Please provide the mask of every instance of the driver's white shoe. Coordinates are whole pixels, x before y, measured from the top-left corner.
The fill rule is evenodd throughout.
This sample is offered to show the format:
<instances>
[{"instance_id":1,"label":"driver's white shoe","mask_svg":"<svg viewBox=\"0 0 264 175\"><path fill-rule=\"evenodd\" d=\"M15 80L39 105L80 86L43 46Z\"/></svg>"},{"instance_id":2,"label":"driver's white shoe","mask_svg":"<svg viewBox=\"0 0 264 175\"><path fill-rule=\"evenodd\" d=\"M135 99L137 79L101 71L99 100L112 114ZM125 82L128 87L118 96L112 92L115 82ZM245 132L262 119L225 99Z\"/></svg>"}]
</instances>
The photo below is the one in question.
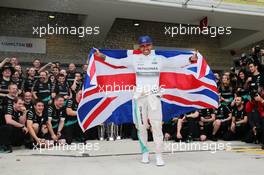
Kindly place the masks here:
<instances>
[{"instance_id":1,"label":"driver's white shoe","mask_svg":"<svg viewBox=\"0 0 264 175\"><path fill-rule=\"evenodd\" d=\"M164 162L161 154L156 154L156 165L159 166L163 166L166 164Z\"/></svg>"},{"instance_id":2,"label":"driver's white shoe","mask_svg":"<svg viewBox=\"0 0 264 175\"><path fill-rule=\"evenodd\" d=\"M141 162L146 164L149 163L149 152L146 152L142 154L142 158Z\"/></svg>"}]
</instances>

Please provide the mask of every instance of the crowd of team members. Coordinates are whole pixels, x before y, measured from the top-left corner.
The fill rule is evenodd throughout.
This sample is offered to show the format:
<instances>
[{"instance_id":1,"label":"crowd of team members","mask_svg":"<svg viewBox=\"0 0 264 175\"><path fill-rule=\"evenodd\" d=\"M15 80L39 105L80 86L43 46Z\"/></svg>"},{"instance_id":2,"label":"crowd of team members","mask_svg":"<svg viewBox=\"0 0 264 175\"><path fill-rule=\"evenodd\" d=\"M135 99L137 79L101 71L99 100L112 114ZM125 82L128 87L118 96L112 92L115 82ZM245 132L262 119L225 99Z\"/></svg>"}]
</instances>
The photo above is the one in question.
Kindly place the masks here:
<instances>
[{"instance_id":1,"label":"crowd of team members","mask_svg":"<svg viewBox=\"0 0 264 175\"><path fill-rule=\"evenodd\" d=\"M75 139L82 139L87 140L94 135L92 130L83 134L79 126L76 115L76 112L81 95L81 90L83 82L83 77L87 68L87 63L82 66L82 72L77 72L75 64L69 64L68 69L66 70L61 68L59 62L53 63L49 63L42 67L39 59L35 59L32 64L32 67L28 68L24 71L16 58L5 58L0 64L0 150L12 152L12 146L18 146L23 144L27 147L32 148L33 144L46 145L53 145L54 143L69 144Z\"/></svg>"},{"instance_id":2,"label":"crowd of team members","mask_svg":"<svg viewBox=\"0 0 264 175\"><path fill-rule=\"evenodd\" d=\"M232 67L229 72L224 72L222 75L215 73L216 80L219 92L219 105L218 109L205 109L194 111L179 117L172 119L169 123L165 123L163 127L165 139L175 139L176 141L183 140L187 141L196 140L205 141L206 139L210 139L216 141L220 138L224 140L240 140L249 143L261 143L263 150L264 138L264 81L263 66L261 63L261 59L264 55L264 51L260 49L258 45L254 48L252 48L252 52L246 56L244 53L240 59L235 61L236 68Z\"/></svg>"},{"instance_id":3,"label":"crowd of team members","mask_svg":"<svg viewBox=\"0 0 264 175\"><path fill-rule=\"evenodd\" d=\"M34 60L31 67L23 71L21 66L16 58L6 58L0 64L0 150L8 152L12 152L12 146L18 146L23 144L30 149L35 145L71 144L73 140L77 141L86 142L91 139L103 139L106 137L113 139L119 137L137 139L136 129L133 124L125 124L121 126L110 125L110 131L104 129L104 126L95 127L83 133L80 128L77 119L76 112L81 95L81 89L88 64L83 64L81 73L77 71L76 67L72 62L67 69L62 69L59 62L53 63L49 63L41 67L41 63L39 59ZM221 76L215 73L220 99L218 109L204 109L173 118L172 120L163 124L164 140L187 141L197 140L204 141L208 139L216 141L220 138L226 140L239 140L247 142L264 143L264 76L260 62L250 61L245 64L242 59L239 70L233 70L226 72ZM151 140L151 134L149 134L149 140ZM104 135L106 131L109 135Z\"/></svg>"}]
</instances>

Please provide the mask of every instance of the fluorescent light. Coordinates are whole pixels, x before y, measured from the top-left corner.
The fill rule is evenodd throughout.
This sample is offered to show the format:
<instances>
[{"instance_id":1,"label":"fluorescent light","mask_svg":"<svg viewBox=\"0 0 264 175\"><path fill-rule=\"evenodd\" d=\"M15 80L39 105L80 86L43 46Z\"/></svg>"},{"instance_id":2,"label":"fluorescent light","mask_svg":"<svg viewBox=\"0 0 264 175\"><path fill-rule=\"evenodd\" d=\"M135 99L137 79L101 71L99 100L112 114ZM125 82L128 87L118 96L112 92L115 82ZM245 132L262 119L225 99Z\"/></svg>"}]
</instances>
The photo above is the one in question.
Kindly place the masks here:
<instances>
[{"instance_id":1,"label":"fluorescent light","mask_svg":"<svg viewBox=\"0 0 264 175\"><path fill-rule=\"evenodd\" d=\"M138 27L139 25L140 27L140 23L136 22L135 21L134 26Z\"/></svg>"},{"instance_id":2,"label":"fluorescent light","mask_svg":"<svg viewBox=\"0 0 264 175\"><path fill-rule=\"evenodd\" d=\"M48 16L50 19L54 19L56 17L54 15L50 15Z\"/></svg>"}]
</instances>

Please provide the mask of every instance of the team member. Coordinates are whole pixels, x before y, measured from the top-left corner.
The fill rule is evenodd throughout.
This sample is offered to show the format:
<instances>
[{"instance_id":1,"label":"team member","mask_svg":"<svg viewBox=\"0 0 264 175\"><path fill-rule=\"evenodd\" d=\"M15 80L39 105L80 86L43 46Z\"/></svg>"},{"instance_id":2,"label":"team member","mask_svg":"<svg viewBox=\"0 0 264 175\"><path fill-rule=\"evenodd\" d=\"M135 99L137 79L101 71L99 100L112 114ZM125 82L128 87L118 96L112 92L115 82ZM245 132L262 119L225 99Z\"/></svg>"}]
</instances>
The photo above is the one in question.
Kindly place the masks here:
<instances>
[{"instance_id":1,"label":"team member","mask_svg":"<svg viewBox=\"0 0 264 175\"><path fill-rule=\"evenodd\" d=\"M152 132L153 136L156 147L156 165L160 166L165 165L161 155L163 142L162 123L162 114L160 96L159 89L160 91L159 82L159 73L162 67L180 67L185 66L192 63L191 61L197 61L197 55L192 57L185 62L181 60L176 64L177 59L169 59L165 59L164 57L156 55L153 50L152 39L148 36L141 36L138 41L139 47L141 54L135 54L123 59L112 59L104 55L97 50L96 54L107 62L111 64L121 66L132 67L136 73L136 90L134 94L134 99L136 118L136 123L138 131L139 141L141 146L141 150L143 154L142 163L149 163L149 151L146 145L147 143L147 130L151 124Z\"/></svg>"},{"instance_id":2,"label":"team member","mask_svg":"<svg viewBox=\"0 0 264 175\"><path fill-rule=\"evenodd\" d=\"M12 76L12 83L17 85L18 91L18 95L21 95L22 94L22 90L23 80L25 78L20 77L18 70L17 72L16 70Z\"/></svg>"},{"instance_id":3,"label":"team member","mask_svg":"<svg viewBox=\"0 0 264 175\"><path fill-rule=\"evenodd\" d=\"M58 142L59 144L63 144L65 143L65 139L63 138L62 131L64 126L65 120L65 108L63 107L64 103L64 98L61 96L57 95L54 100L54 101L48 108L48 117L47 126L49 131L49 135L48 139L50 140L50 144L52 144Z\"/></svg>"},{"instance_id":4,"label":"team member","mask_svg":"<svg viewBox=\"0 0 264 175\"><path fill-rule=\"evenodd\" d=\"M27 113L27 126L29 133L34 140L35 143L39 145L41 145L45 143L44 135L48 133L48 130L46 125L47 119L47 115L44 111L44 104L42 101L38 100L36 100L34 104L34 108L30 109Z\"/></svg>"},{"instance_id":5,"label":"team member","mask_svg":"<svg viewBox=\"0 0 264 175\"><path fill-rule=\"evenodd\" d=\"M65 137L66 141L67 144L71 144L73 140L73 138L81 137L81 133L82 133L81 129L78 123L77 117L77 113L76 112L78 108L78 105L80 101L81 97L81 91L79 91L76 96L77 97L68 100L66 108L66 113L67 115L64 127L63 133Z\"/></svg>"},{"instance_id":6,"label":"team member","mask_svg":"<svg viewBox=\"0 0 264 175\"><path fill-rule=\"evenodd\" d=\"M5 116L4 115L5 119L6 126L4 134L5 135L0 137L2 138L4 137L5 143L9 148L11 152L12 150L10 146L12 145L19 146L23 144L26 137L26 135L28 132L28 130L25 125L26 121L26 110L24 106L24 102L22 98L18 97L16 97L15 99L14 97L13 103L8 105L6 109Z\"/></svg>"},{"instance_id":7,"label":"team member","mask_svg":"<svg viewBox=\"0 0 264 175\"><path fill-rule=\"evenodd\" d=\"M40 72L39 80L36 80L33 86L33 95L34 99L38 99L43 101L45 105L51 103L52 99L51 92L52 94L52 85L49 80L47 72L44 71Z\"/></svg>"},{"instance_id":8,"label":"team member","mask_svg":"<svg viewBox=\"0 0 264 175\"><path fill-rule=\"evenodd\" d=\"M27 72L27 76L24 81L22 90L25 92L31 92L32 90L33 85L35 81L35 75L36 73L35 68L32 67L28 69Z\"/></svg>"},{"instance_id":9,"label":"team member","mask_svg":"<svg viewBox=\"0 0 264 175\"><path fill-rule=\"evenodd\" d=\"M58 95L63 96L65 100L66 103L67 101L67 100L71 98L71 92L68 84L65 80L65 76L63 74L59 74L58 77L58 81L56 83L54 90L55 95L52 96Z\"/></svg>"},{"instance_id":10,"label":"team member","mask_svg":"<svg viewBox=\"0 0 264 175\"><path fill-rule=\"evenodd\" d=\"M68 82L69 86L72 86L73 83L75 78L76 68L75 64L74 63L70 63L68 67L67 78L67 84Z\"/></svg>"},{"instance_id":11,"label":"team member","mask_svg":"<svg viewBox=\"0 0 264 175\"><path fill-rule=\"evenodd\" d=\"M190 112L185 115L184 115L178 119L177 127L177 131L176 138L179 140L184 140L187 142L189 142L193 140L193 139L197 139L200 137L199 124L200 117L199 116L199 112L197 111L193 111L191 112ZM184 125L186 126L183 126ZM183 128L185 129L182 129Z\"/></svg>"},{"instance_id":12,"label":"team member","mask_svg":"<svg viewBox=\"0 0 264 175\"><path fill-rule=\"evenodd\" d=\"M11 78L13 68L6 65L4 67L0 67L1 68L0 71L0 111L4 112L2 111L4 110L3 108L4 104L3 101L4 97L8 94L8 86L12 83Z\"/></svg>"},{"instance_id":13,"label":"team member","mask_svg":"<svg viewBox=\"0 0 264 175\"><path fill-rule=\"evenodd\" d=\"M207 138L211 138L212 137L213 127L214 121L216 120L215 111L214 109L203 109L199 111L200 115L200 127L201 135L200 139L201 141L205 141Z\"/></svg>"},{"instance_id":14,"label":"team member","mask_svg":"<svg viewBox=\"0 0 264 175\"><path fill-rule=\"evenodd\" d=\"M244 103L241 96L237 96L235 99L235 106L233 107L232 114L232 121L229 133L227 138L226 138L227 140L240 139L244 140L246 134L248 130L248 119L247 114L245 110Z\"/></svg>"},{"instance_id":15,"label":"team member","mask_svg":"<svg viewBox=\"0 0 264 175\"><path fill-rule=\"evenodd\" d=\"M211 140L216 141L218 140L216 136L217 132L220 136L224 136L228 131L228 127L229 127L231 123L232 115L231 110L225 104L221 103L216 112L216 119L213 124L213 131Z\"/></svg>"},{"instance_id":16,"label":"team member","mask_svg":"<svg viewBox=\"0 0 264 175\"><path fill-rule=\"evenodd\" d=\"M23 97L24 99L24 106L25 106L27 110L29 110L33 108L33 97L31 93L32 92L25 92Z\"/></svg>"},{"instance_id":17,"label":"team member","mask_svg":"<svg viewBox=\"0 0 264 175\"><path fill-rule=\"evenodd\" d=\"M83 83L82 80L82 76L80 72L76 72L75 75L75 77L72 85L71 86L72 98L76 98L75 97L78 91L80 91L82 88Z\"/></svg>"}]
</instances>

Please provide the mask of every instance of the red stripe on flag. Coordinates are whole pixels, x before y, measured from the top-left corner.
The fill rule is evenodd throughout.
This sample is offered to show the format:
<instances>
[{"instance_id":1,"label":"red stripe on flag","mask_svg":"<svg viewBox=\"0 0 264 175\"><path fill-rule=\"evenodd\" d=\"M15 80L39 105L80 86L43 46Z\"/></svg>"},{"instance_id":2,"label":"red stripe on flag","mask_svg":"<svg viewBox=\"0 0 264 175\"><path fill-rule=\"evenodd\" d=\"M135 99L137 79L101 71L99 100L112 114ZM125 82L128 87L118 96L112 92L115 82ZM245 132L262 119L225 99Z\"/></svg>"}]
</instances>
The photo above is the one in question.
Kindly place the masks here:
<instances>
[{"instance_id":1,"label":"red stripe on flag","mask_svg":"<svg viewBox=\"0 0 264 175\"><path fill-rule=\"evenodd\" d=\"M107 98L106 98L102 104L98 107L96 109L87 119L83 125L83 128L86 130L89 126L100 113L110 104L113 100L117 98L118 97L109 97Z\"/></svg>"},{"instance_id":2,"label":"red stripe on flag","mask_svg":"<svg viewBox=\"0 0 264 175\"><path fill-rule=\"evenodd\" d=\"M160 75L160 86L162 86L164 88L171 88L169 89L176 88L182 90L190 90L198 88L202 86L206 87L217 93L218 93L218 90L216 86L205 83L197 79L192 75L181 74L179 73L165 72L161 72Z\"/></svg>"},{"instance_id":3,"label":"red stripe on flag","mask_svg":"<svg viewBox=\"0 0 264 175\"><path fill-rule=\"evenodd\" d=\"M109 75L97 76L97 84L98 84L96 88L89 91L86 91L83 95L83 97L87 97L87 96L100 92L104 93L102 92L118 91L122 91L133 90L133 89L136 85L136 74L134 73L127 73L129 74L125 74Z\"/></svg>"},{"instance_id":4,"label":"red stripe on flag","mask_svg":"<svg viewBox=\"0 0 264 175\"><path fill-rule=\"evenodd\" d=\"M163 95L162 97L168 100L173 101L184 104L185 105L197 105L202 106L206 108L215 108L214 106L204 102L200 101L190 101L180 97L167 94Z\"/></svg>"},{"instance_id":5,"label":"red stripe on flag","mask_svg":"<svg viewBox=\"0 0 264 175\"><path fill-rule=\"evenodd\" d=\"M96 69L95 68L95 61L93 60L90 71L90 79L92 80L95 74Z\"/></svg>"},{"instance_id":6,"label":"red stripe on flag","mask_svg":"<svg viewBox=\"0 0 264 175\"><path fill-rule=\"evenodd\" d=\"M202 62L202 66L201 66L199 78L204 77L206 73L207 64L205 59L203 57Z\"/></svg>"},{"instance_id":7,"label":"red stripe on flag","mask_svg":"<svg viewBox=\"0 0 264 175\"><path fill-rule=\"evenodd\" d=\"M117 66L110 64L106 62L101 58L97 56L94 54L94 59L99 62L112 68L119 69L128 68L124 66Z\"/></svg>"}]
</instances>

